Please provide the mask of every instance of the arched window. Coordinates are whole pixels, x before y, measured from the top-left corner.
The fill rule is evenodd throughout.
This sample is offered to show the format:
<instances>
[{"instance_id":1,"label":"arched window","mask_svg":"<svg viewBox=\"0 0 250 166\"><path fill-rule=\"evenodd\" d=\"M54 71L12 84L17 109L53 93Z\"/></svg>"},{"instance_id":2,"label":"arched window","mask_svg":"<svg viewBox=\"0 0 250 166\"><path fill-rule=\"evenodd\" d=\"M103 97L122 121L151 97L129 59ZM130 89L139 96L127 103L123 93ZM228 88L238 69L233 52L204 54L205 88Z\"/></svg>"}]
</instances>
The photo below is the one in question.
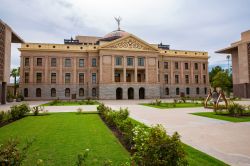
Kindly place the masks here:
<instances>
[{"instance_id":1,"label":"arched window","mask_svg":"<svg viewBox=\"0 0 250 166\"><path fill-rule=\"evenodd\" d=\"M65 97L70 97L70 90L71 89L67 88L65 90Z\"/></svg>"},{"instance_id":2,"label":"arched window","mask_svg":"<svg viewBox=\"0 0 250 166\"><path fill-rule=\"evenodd\" d=\"M204 90L204 94L207 94L207 88L205 86Z\"/></svg>"},{"instance_id":3,"label":"arched window","mask_svg":"<svg viewBox=\"0 0 250 166\"><path fill-rule=\"evenodd\" d=\"M95 97L96 97L96 88L92 88L92 96Z\"/></svg>"},{"instance_id":4,"label":"arched window","mask_svg":"<svg viewBox=\"0 0 250 166\"><path fill-rule=\"evenodd\" d=\"M196 94L197 94L201 93L198 91L200 91L198 86L196 89Z\"/></svg>"},{"instance_id":5,"label":"arched window","mask_svg":"<svg viewBox=\"0 0 250 166\"><path fill-rule=\"evenodd\" d=\"M28 97L28 88L25 88L24 91L24 97Z\"/></svg>"},{"instance_id":6,"label":"arched window","mask_svg":"<svg viewBox=\"0 0 250 166\"><path fill-rule=\"evenodd\" d=\"M41 97L41 89L40 88L36 88L36 97Z\"/></svg>"},{"instance_id":7,"label":"arched window","mask_svg":"<svg viewBox=\"0 0 250 166\"><path fill-rule=\"evenodd\" d=\"M169 88L165 88L165 95L169 95Z\"/></svg>"},{"instance_id":8,"label":"arched window","mask_svg":"<svg viewBox=\"0 0 250 166\"><path fill-rule=\"evenodd\" d=\"M51 97L56 97L56 90L57 89L53 88L51 90Z\"/></svg>"},{"instance_id":9,"label":"arched window","mask_svg":"<svg viewBox=\"0 0 250 166\"><path fill-rule=\"evenodd\" d=\"M85 89L81 88L79 90L79 96L84 96L84 90Z\"/></svg>"},{"instance_id":10,"label":"arched window","mask_svg":"<svg viewBox=\"0 0 250 166\"><path fill-rule=\"evenodd\" d=\"M186 94L189 95L190 95L190 88L188 86L186 89Z\"/></svg>"},{"instance_id":11,"label":"arched window","mask_svg":"<svg viewBox=\"0 0 250 166\"><path fill-rule=\"evenodd\" d=\"M176 95L179 95L180 93L179 88L176 88Z\"/></svg>"}]
</instances>

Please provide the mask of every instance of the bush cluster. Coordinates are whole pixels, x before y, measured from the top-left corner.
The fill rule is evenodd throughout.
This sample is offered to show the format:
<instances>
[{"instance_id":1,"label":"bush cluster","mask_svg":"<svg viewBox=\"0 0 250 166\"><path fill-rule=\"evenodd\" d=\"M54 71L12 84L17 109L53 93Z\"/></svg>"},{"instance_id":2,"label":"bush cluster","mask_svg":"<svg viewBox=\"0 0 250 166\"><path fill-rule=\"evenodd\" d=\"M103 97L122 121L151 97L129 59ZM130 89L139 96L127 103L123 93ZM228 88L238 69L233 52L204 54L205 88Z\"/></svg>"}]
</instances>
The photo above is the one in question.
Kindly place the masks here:
<instances>
[{"instance_id":1,"label":"bush cluster","mask_svg":"<svg viewBox=\"0 0 250 166\"><path fill-rule=\"evenodd\" d=\"M232 103L228 105L228 109L227 110L230 115L235 116L242 116L247 113L246 107L237 103Z\"/></svg>"},{"instance_id":2,"label":"bush cluster","mask_svg":"<svg viewBox=\"0 0 250 166\"><path fill-rule=\"evenodd\" d=\"M127 109L120 109L119 111L115 111L110 108L105 106L104 104L100 104L97 108L98 111L103 120L111 127L117 130L122 133L123 139L127 147L130 147L131 152L133 153L132 158L132 162L137 165L152 166L156 165L159 166L168 165L172 166L179 165L188 165L187 161L185 157L185 153L181 143L179 134L175 133L171 136L167 135L163 127L159 125L152 127L148 127L142 124L137 124L127 117L130 115Z\"/></svg>"},{"instance_id":3,"label":"bush cluster","mask_svg":"<svg viewBox=\"0 0 250 166\"><path fill-rule=\"evenodd\" d=\"M6 111L0 111L0 124L6 122L17 120L24 117L26 113L29 113L31 109L30 108L28 104L24 103L21 104L12 106L11 106L10 110Z\"/></svg>"}]
</instances>

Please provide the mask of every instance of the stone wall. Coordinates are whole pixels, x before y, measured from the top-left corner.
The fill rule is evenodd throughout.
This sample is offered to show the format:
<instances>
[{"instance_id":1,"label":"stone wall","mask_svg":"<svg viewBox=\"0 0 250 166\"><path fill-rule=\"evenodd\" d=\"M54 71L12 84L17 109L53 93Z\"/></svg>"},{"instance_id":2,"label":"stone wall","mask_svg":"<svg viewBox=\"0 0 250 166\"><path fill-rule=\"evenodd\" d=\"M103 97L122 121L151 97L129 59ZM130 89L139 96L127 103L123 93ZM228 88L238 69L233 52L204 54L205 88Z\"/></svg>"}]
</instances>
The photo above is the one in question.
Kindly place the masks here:
<instances>
[{"instance_id":1,"label":"stone wall","mask_svg":"<svg viewBox=\"0 0 250 166\"><path fill-rule=\"evenodd\" d=\"M99 98L102 99L116 99L116 89L118 88L122 88L123 96L122 94L122 99L128 99L128 90L130 87L133 88L134 92L134 99L139 99L139 90L140 88L144 88L145 90L145 99L159 98L160 96L160 85L158 84L101 84L103 85L99 85Z\"/></svg>"}]
</instances>

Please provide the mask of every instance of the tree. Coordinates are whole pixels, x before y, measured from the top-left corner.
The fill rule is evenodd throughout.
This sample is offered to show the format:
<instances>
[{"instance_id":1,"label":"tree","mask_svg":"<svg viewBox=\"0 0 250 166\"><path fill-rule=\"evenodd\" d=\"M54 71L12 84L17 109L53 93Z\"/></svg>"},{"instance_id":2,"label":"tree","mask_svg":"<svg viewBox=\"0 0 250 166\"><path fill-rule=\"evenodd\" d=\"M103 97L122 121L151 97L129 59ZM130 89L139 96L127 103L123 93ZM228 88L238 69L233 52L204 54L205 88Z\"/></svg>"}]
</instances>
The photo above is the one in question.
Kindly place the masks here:
<instances>
[{"instance_id":1,"label":"tree","mask_svg":"<svg viewBox=\"0 0 250 166\"><path fill-rule=\"evenodd\" d=\"M17 82L17 77L19 77L20 69L20 67L12 69L10 76L14 78L14 96L16 96Z\"/></svg>"},{"instance_id":2,"label":"tree","mask_svg":"<svg viewBox=\"0 0 250 166\"><path fill-rule=\"evenodd\" d=\"M216 74L221 71L225 71L219 66L217 66L213 68L212 69L209 73L209 78L211 85L212 83L212 81Z\"/></svg>"},{"instance_id":3,"label":"tree","mask_svg":"<svg viewBox=\"0 0 250 166\"><path fill-rule=\"evenodd\" d=\"M212 80L211 85L214 87L219 87L223 90L228 92L229 91L230 91L231 84L230 77L226 71L220 71L212 78L211 82Z\"/></svg>"}]
</instances>

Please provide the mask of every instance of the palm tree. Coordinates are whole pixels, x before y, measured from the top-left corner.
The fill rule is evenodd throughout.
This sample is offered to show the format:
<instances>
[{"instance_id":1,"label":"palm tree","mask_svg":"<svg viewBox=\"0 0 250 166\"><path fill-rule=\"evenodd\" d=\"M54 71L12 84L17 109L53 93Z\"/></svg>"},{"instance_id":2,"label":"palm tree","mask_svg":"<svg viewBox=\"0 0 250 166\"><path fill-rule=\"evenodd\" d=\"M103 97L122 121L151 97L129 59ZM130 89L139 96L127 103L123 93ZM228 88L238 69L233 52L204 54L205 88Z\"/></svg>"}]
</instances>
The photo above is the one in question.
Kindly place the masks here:
<instances>
[{"instance_id":1,"label":"palm tree","mask_svg":"<svg viewBox=\"0 0 250 166\"><path fill-rule=\"evenodd\" d=\"M20 67L12 69L10 76L14 78L14 96L16 96L17 81L17 79L18 75L19 76L20 71Z\"/></svg>"}]
</instances>

